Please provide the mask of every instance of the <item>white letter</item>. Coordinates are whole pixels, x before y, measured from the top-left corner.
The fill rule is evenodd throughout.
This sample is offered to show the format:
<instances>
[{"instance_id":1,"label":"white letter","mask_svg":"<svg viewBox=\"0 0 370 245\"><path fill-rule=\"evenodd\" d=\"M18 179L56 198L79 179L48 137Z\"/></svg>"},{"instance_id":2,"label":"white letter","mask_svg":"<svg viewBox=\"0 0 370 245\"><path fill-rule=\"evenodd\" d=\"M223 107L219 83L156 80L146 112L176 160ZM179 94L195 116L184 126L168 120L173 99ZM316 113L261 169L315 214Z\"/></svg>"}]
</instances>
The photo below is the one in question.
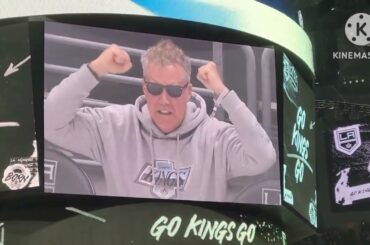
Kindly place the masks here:
<instances>
[{"instance_id":1,"label":"white letter","mask_svg":"<svg viewBox=\"0 0 370 245\"><path fill-rule=\"evenodd\" d=\"M247 229L247 225L243 222L239 227L237 231L236 237L238 241L239 241L241 245L243 245L245 238L247 234L246 229Z\"/></svg>"},{"instance_id":2,"label":"white letter","mask_svg":"<svg viewBox=\"0 0 370 245\"><path fill-rule=\"evenodd\" d=\"M179 216L175 216L177 217L174 217L171 221L168 226L168 236L172 237L175 236L179 229L182 221L180 217Z\"/></svg>"},{"instance_id":3,"label":"white letter","mask_svg":"<svg viewBox=\"0 0 370 245\"><path fill-rule=\"evenodd\" d=\"M215 238L216 239L218 240L219 244L222 244L223 240L224 239L227 232L226 228L228 227L227 222L223 221L221 221L216 229Z\"/></svg>"},{"instance_id":4,"label":"white letter","mask_svg":"<svg viewBox=\"0 0 370 245\"><path fill-rule=\"evenodd\" d=\"M247 235L247 241L250 243L252 243L254 239L256 231L256 225L254 224L250 224L248 228Z\"/></svg>"},{"instance_id":5,"label":"white letter","mask_svg":"<svg viewBox=\"0 0 370 245\"><path fill-rule=\"evenodd\" d=\"M197 221L197 216L198 215L194 214L189 223L187 227L186 231L184 235L184 238L187 238L188 237L190 232L192 231L190 230L193 230L193 234L196 235L197 235L197 229L196 231L197 225L198 227L201 223L202 225L202 220Z\"/></svg>"},{"instance_id":6,"label":"white letter","mask_svg":"<svg viewBox=\"0 0 370 245\"><path fill-rule=\"evenodd\" d=\"M157 241L159 240L163 232L166 228L166 224L168 220L169 219L165 216L161 216L153 225L151 228L150 233L153 237L155 237ZM164 224L160 226L159 226L162 222Z\"/></svg>"}]
</instances>

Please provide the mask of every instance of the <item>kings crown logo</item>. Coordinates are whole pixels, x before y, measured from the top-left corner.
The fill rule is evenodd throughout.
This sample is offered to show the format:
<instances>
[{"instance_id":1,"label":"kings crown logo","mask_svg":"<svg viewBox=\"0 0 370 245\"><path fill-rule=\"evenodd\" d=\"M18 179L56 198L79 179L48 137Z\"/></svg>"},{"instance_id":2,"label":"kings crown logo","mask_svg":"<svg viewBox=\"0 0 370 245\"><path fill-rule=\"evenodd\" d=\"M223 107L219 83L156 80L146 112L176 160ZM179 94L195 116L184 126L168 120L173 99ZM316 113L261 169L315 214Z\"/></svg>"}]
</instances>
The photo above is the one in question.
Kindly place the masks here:
<instances>
[{"instance_id":1,"label":"kings crown logo","mask_svg":"<svg viewBox=\"0 0 370 245\"><path fill-rule=\"evenodd\" d=\"M334 130L334 137L336 149L341 152L347 155L352 155L361 145L362 144L359 130L359 125L352 125L350 126L344 127L340 127Z\"/></svg>"},{"instance_id":2,"label":"kings crown logo","mask_svg":"<svg viewBox=\"0 0 370 245\"><path fill-rule=\"evenodd\" d=\"M156 160L153 167L151 164L146 164L140 174L138 179L139 183L151 186L153 194L160 198L167 199L176 197L178 191L184 191L187 182L189 177L191 168L190 167L177 169L174 168L174 163L170 161L166 160Z\"/></svg>"}]
</instances>

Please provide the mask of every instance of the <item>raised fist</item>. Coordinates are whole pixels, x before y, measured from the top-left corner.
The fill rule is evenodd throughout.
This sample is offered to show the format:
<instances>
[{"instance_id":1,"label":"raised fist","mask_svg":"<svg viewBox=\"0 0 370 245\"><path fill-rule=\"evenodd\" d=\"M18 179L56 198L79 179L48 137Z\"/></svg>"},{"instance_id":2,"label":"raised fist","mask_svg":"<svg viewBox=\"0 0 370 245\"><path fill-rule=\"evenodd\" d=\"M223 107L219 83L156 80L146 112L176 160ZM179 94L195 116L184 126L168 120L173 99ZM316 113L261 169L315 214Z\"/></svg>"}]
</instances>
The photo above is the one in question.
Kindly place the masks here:
<instances>
[{"instance_id":1,"label":"raised fist","mask_svg":"<svg viewBox=\"0 0 370 245\"><path fill-rule=\"evenodd\" d=\"M94 61L90 62L89 66L96 74L99 77L103 76L109 73L115 74L120 73L124 73L131 69L132 65L129 54L124 50L117 45L113 44L106 48Z\"/></svg>"},{"instance_id":2,"label":"raised fist","mask_svg":"<svg viewBox=\"0 0 370 245\"><path fill-rule=\"evenodd\" d=\"M216 64L214 62L210 62L198 68L197 78L204 86L212 91L217 95L220 95L225 88L226 88L222 81L220 76L218 72Z\"/></svg>"}]
</instances>

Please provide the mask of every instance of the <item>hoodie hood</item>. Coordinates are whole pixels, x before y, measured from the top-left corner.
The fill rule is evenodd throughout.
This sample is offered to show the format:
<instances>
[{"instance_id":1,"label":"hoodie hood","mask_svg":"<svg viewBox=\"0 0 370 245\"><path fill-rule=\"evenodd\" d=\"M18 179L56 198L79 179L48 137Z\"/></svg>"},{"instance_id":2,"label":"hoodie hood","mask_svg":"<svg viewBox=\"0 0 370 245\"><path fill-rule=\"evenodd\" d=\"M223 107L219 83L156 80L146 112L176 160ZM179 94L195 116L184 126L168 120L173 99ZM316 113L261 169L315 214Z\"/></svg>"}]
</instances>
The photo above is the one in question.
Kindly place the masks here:
<instances>
[{"instance_id":1,"label":"hoodie hood","mask_svg":"<svg viewBox=\"0 0 370 245\"><path fill-rule=\"evenodd\" d=\"M208 117L206 110L206 105L204 99L198 94L193 92L191 97L187 105L186 114L184 119L181 125L175 130L167 134L163 133L153 122L150 116L145 96L143 95L137 98L135 105L137 117L139 120L143 128L157 138L175 138L180 137L192 131Z\"/></svg>"}]
</instances>

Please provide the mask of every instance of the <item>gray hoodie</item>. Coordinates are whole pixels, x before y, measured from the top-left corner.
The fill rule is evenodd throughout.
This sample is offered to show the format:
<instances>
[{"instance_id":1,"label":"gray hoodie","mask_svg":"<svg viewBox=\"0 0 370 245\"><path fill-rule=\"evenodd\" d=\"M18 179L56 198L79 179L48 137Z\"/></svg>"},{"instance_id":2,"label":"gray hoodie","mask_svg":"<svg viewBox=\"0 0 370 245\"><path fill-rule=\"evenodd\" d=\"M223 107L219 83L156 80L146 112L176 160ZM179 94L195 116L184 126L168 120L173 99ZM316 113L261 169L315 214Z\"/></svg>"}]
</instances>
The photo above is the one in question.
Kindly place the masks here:
<instances>
[{"instance_id":1,"label":"gray hoodie","mask_svg":"<svg viewBox=\"0 0 370 245\"><path fill-rule=\"evenodd\" d=\"M205 102L198 94L193 93L191 99L188 103L185 119L180 127L169 134L165 134L158 129L151 120L144 96L140 96L133 105L115 105L102 108L81 108L82 102L99 82L95 78L87 67L83 65L80 70L70 75L51 91L45 103L45 138L55 144L67 149L87 156L102 163L107 187L107 193L97 193L102 195L159 198L169 198L191 200L220 201L226 201L227 185L227 180L234 177L256 175L264 172L273 165L276 160L276 153L269 138L254 116L246 106L238 97L234 91L229 92L221 103L233 124L225 123L207 115Z\"/></svg>"}]
</instances>

